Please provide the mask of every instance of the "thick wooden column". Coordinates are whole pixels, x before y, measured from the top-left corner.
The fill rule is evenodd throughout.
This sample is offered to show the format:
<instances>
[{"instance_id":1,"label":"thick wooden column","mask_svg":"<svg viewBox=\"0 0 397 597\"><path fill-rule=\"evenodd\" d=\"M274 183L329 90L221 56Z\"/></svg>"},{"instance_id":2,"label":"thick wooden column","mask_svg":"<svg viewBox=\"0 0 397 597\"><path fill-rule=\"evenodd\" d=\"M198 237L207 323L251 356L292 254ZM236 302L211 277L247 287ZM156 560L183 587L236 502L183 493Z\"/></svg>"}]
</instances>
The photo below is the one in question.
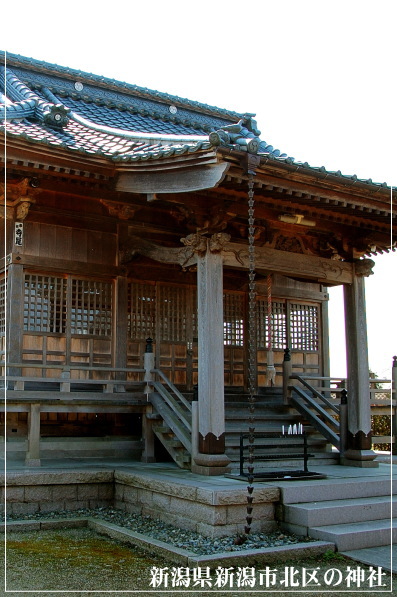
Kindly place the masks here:
<instances>
[{"instance_id":1,"label":"thick wooden column","mask_svg":"<svg viewBox=\"0 0 397 597\"><path fill-rule=\"evenodd\" d=\"M22 358L23 324L23 303L24 281L24 274L23 265L14 263L9 265L7 284L8 284L7 303L6 307L7 311L7 343L6 347L7 361L17 363L21 362ZM9 375L20 375L22 370L13 368L8 370Z\"/></svg>"},{"instance_id":2,"label":"thick wooden column","mask_svg":"<svg viewBox=\"0 0 397 597\"><path fill-rule=\"evenodd\" d=\"M365 283L364 276L372 272L364 267L363 262L357 262L352 284L344 285L344 294L347 364L348 386L348 410L347 447L343 460L344 464L359 466L378 466L372 462L376 455L372 450L369 378L365 291Z\"/></svg>"},{"instance_id":3,"label":"thick wooden column","mask_svg":"<svg viewBox=\"0 0 397 597\"><path fill-rule=\"evenodd\" d=\"M225 454L225 423L224 400L224 346L223 315L223 262L220 250L211 251L210 244L210 239L202 239L207 241L207 251L198 253L197 262L198 313L198 363L199 367L198 380L198 453L194 456L195 466L191 467L194 472L210 475L223 474L229 461Z\"/></svg>"}]
</instances>

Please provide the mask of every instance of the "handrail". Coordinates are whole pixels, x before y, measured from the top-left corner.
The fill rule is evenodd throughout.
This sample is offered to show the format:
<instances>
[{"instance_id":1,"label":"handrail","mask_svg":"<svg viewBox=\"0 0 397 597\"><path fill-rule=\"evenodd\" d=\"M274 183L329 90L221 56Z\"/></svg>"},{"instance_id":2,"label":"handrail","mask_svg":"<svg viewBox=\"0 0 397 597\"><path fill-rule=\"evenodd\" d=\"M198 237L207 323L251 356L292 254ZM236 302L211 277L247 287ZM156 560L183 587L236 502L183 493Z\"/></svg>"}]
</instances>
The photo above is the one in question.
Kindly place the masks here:
<instances>
[{"instance_id":1,"label":"handrail","mask_svg":"<svg viewBox=\"0 0 397 597\"><path fill-rule=\"evenodd\" d=\"M111 372L134 373L144 373L146 369L140 368L110 367L77 365L71 364L54 364L56 363L47 364L27 362L17 363L5 363L4 361L0 363L0 367L24 368L51 369L61 369L64 371L76 370L81 371L96 371Z\"/></svg>"},{"instance_id":2,"label":"handrail","mask_svg":"<svg viewBox=\"0 0 397 597\"><path fill-rule=\"evenodd\" d=\"M190 433L192 429L191 422L187 419L177 402L167 390L161 382L152 381L150 383L154 388L161 396L165 402L169 407L172 411L188 430Z\"/></svg>"},{"instance_id":3,"label":"handrail","mask_svg":"<svg viewBox=\"0 0 397 597\"><path fill-rule=\"evenodd\" d=\"M160 369L153 369L150 373L154 373L160 377L167 385L171 390L184 405L191 413L192 409L191 405L186 399L183 395ZM150 382L148 383L152 383L154 382Z\"/></svg>"},{"instance_id":4,"label":"handrail","mask_svg":"<svg viewBox=\"0 0 397 597\"><path fill-rule=\"evenodd\" d=\"M307 378L301 377L303 376L293 374L290 377L299 381L308 389L328 407L332 410L339 415L339 410L338 406L332 403L315 388L309 384L306 380Z\"/></svg>"}]
</instances>

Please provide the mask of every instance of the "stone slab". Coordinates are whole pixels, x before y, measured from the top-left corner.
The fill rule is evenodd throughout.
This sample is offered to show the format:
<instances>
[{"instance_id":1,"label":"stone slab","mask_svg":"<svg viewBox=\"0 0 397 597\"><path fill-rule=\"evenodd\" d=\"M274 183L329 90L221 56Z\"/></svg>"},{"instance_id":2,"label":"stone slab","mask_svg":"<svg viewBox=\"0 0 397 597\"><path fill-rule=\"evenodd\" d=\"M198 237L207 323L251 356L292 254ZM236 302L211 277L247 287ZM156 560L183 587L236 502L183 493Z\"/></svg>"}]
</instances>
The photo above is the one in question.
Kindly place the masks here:
<instances>
[{"instance_id":1,"label":"stone slab","mask_svg":"<svg viewBox=\"0 0 397 597\"><path fill-rule=\"evenodd\" d=\"M380 566L384 570L395 573L397 573L397 549L392 549L391 545L386 546L373 547L342 552L342 555L358 562L371 566L376 567Z\"/></svg>"},{"instance_id":2,"label":"stone slab","mask_svg":"<svg viewBox=\"0 0 397 597\"><path fill-rule=\"evenodd\" d=\"M27 471L7 472L7 486L63 485L89 483L112 483L114 479L114 472L111 470L77 470L70 472L65 470L61 471ZM4 486L5 480L4 475L0 475L0 484Z\"/></svg>"},{"instance_id":3,"label":"stone slab","mask_svg":"<svg viewBox=\"0 0 397 597\"><path fill-rule=\"evenodd\" d=\"M390 518L391 514L391 505L393 501L397 505L397 496L380 496L374 497L348 499L342 499L330 501L309 502L298 504L288 504L284 506L284 522L307 526L307 527L328 525L333 524L337 519L339 523L345 523L362 522L368 520L373 520Z\"/></svg>"},{"instance_id":4,"label":"stone slab","mask_svg":"<svg viewBox=\"0 0 397 597\"><path fill-rule=\"evenodd\" d=\"M312 538L327 541L332 541L336 546L339 551L343 551L388 545L392 542L397 542L397 519L389 520L382 520L363 522L358 523L329 525L310 528L309 533Z\"/></svg>"},{"instance_id":5,"label":"stone slab","mask_svg":"<svg viewBox=\"0 0 397 597\"><path fill-rule=\"evenodd\" d=\"M239 552L225 552L212 555L200 556L196 555L188 560L189 567L207 567L214 569L218 567L245 566L255 567L262 565L305 559L320 555L330 550L335 551L335 547L333 543L321 541L314 541L316 542L299 543L288 546L278 546L259 549L243 550Z\"/></svg>"},{"instance_id":6,"label":"stone slab","mask_svg":"<svg viewBox=\"0 0 397 597\"><path fill-rule=\"evenodd\" d=\"M286 482L280 482L277 484L280 489L282 496L282 502L286 504L306 502L347 499L352 498L381 496L390 495L391 489L391 485L390 478L382 477L380 478L374 477L366 479L361 478L357 481L345 479L328 479L319 481L318 484L314 481L297 481L293 484ZM394 490L397 492L397 483Z\"/></svg>"}]
</instances>

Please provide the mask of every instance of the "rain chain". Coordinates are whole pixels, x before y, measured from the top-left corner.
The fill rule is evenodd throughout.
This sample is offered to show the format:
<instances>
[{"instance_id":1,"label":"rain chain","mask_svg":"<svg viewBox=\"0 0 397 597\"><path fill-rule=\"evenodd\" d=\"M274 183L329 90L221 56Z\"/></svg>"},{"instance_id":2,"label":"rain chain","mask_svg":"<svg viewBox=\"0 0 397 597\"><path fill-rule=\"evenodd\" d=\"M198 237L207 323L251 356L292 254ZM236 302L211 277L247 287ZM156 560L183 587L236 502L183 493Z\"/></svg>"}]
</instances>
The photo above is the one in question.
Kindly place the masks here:
<instances>
[{"instance_id":1,"label":"rain chain","mask_svg":"<svg viewBox=\"0 0 397 597\"><path fill-rule=\"evenodd\" d=\"M247 536L251 531L253 503L254 461L254 442L255 420L254 416L255 410L256 378L256 302L255 279L255 250L254 243L255 239L254 216L254 181L253 174L250 173L248 180L248 222L249 226L248 230L249 252L249 319L248 323L249 353L248 373L249 381L249 395L248 399L249 405L248 409L249 413L248 421L249 425L249 434L248 438L249 444L248 466L247 509L246 524L244 529Z\"/></svg>"}]
</instances>

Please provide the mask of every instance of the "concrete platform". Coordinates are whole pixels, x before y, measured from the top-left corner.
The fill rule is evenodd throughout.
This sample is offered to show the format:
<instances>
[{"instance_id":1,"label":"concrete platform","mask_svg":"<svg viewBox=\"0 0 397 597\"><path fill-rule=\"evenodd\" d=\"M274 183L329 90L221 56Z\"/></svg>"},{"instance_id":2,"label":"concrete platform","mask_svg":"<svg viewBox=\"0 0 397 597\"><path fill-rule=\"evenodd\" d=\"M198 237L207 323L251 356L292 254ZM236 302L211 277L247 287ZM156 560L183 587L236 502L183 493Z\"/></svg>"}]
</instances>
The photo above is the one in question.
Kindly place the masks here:
<instances>
[{"instance_id":1,"label":"concrete platform","mask_svg":"<svg viewBox=\"0 0 397 597\"><path fill-rule=\"evenodd\" d=\"M54 478L64 475L64 481L73 472L83 480L86 474L99 474L103 484L109 475L117 481L113 501L114 505L124 504L125 509L157 516L161 510L163 519L179 526L181 521L189 526L185 527L214 537L242 530L245 524L247 483L222 476L213 477L201 476L179 468L172 463L154 463L146 464L124 460L72 459L43 461L41 467L27 467L21 462L7 462L7 478L9 488L16 483L31 483L33 478L42 485L43 477ZM282 500L285 506L291 508L299 502L312 502L320 498L323 503L336 498L340 500L341 516L345 516L352 505L343 505L343 500L359 500L353 504L359 512L363 493L379 516L384 514L384 508L388 508L387 496L397 492L397 477L391 463L380 463L379 468L364 469L334 465L312 466L312 469L326 475L326 479L300 481L256 482L254 490L255 498L253 516L259 526L274 522L273 508ZM315 525L319 507L308 508L305 514ZM364 553L347 545L340 544L339 550L351 554ZM374 560L372 564L377 566L376 546L365 552L365 558L374 549ZM384 522L382 533L391 535ZM332 541L329 537L320 539L324 541ZM333 521L326 519L327 527ZM365 548L365 543L358 546Z\"/></svg>"}]
</instances>

